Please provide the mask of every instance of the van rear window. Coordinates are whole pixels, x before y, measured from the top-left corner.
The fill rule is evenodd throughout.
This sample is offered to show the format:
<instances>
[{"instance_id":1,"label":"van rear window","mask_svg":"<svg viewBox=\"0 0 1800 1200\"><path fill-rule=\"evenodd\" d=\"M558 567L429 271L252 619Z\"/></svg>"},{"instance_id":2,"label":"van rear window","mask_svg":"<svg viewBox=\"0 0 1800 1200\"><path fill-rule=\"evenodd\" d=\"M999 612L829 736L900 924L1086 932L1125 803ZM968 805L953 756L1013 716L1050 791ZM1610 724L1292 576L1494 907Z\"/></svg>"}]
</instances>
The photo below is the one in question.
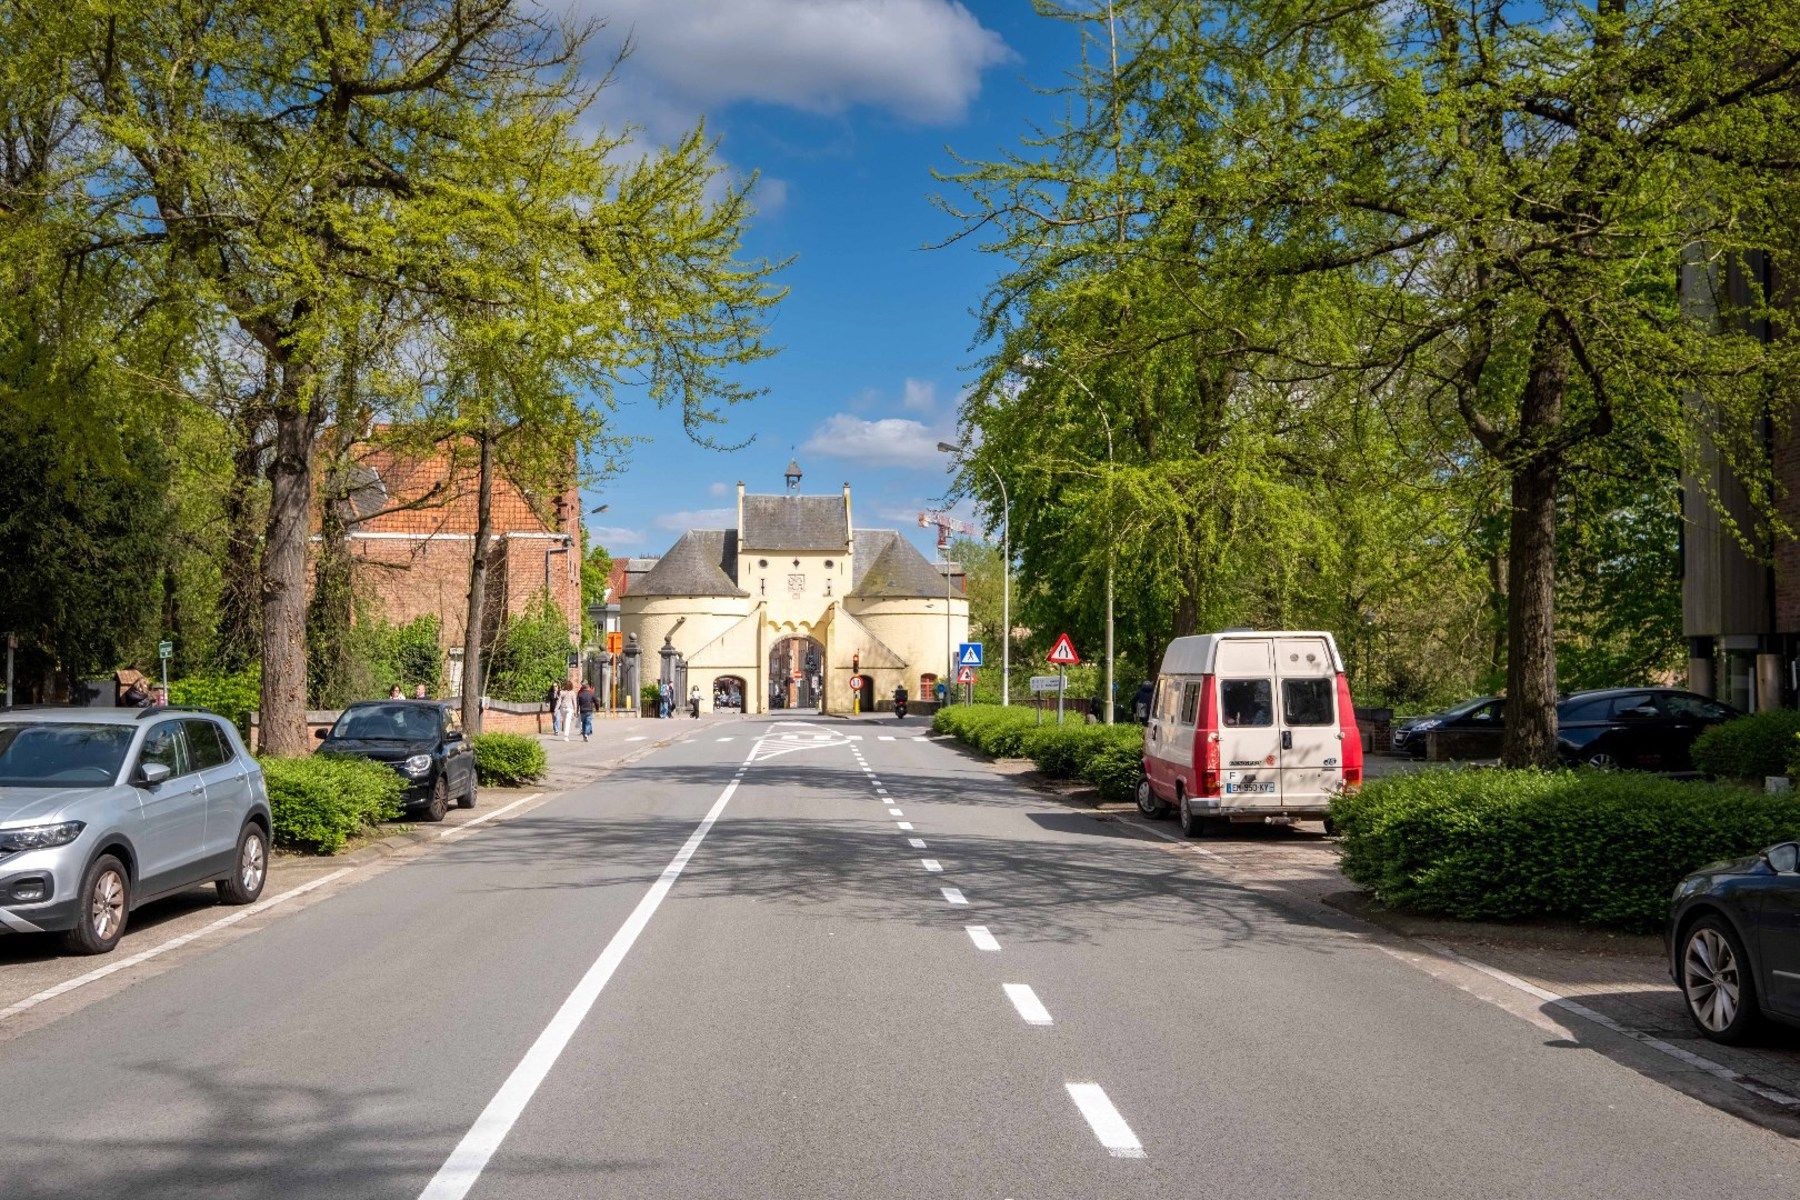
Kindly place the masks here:
<instances>
[{"instance_id":1,"label":"van rear window","mask_svg":"<svg viewBox=\"0 0 1800 1200\"><path fill-rule=\"evenodd\" d=\"M1268 679L1226 680L1221 683L1221 704L1225 726L1260 727L1273 725L1272 689Z\"/></svg>"},{"instance_id":2,"label":"van rear window","mask_svg":"<svg viewBox=\"0 0 1800 1200\"><path fill-rule=\"evenodd\" d=\"M1287 724L1293 726L1323 726L1333 724L1335 718L1333 699L1335 680L1323 678L1303 678L1282 680L1284 716Z\"/></svg>"}]
</instances>

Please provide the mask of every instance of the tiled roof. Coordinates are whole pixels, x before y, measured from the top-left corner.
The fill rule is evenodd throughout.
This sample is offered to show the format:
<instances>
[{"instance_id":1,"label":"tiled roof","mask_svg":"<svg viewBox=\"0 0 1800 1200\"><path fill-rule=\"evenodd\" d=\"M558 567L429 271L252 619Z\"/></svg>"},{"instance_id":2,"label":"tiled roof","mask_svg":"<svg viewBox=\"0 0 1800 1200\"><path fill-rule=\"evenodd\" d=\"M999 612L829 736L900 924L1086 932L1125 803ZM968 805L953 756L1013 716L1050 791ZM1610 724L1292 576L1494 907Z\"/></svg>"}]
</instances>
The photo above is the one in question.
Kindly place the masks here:
<instances>
[{"instance_id":1,"label":"tiled roof","mask_svg":"<svg viewBox=\"0 0 1800 1200\"><path fill-rule=\"evenodd\" d=\"M926 598L946 595L946 580L941 570L925 559L911 543L897 534L891 534L853 587L852 595L861 598ZM869 536L867 531L859 531L859 539Z\"/></svg>"},{"instance_id":2,"label":"tiled roof","mask_svg":"<svg viewBox=\"0 0 1800 1200\"><path fill-rule=\"evenodd\" d=\"M352 451L350 508L357 532L417 534L472 534L476 527L478 486L474 443L446 441L419 455L407 454L379 444L361 444ZM498 536L510 533L574 533L579 519L579 497L575 482L575 464L571 454L568 486L560 492L527 493L500 471L496 471L491 490L491 527Z\"/></svg>"},{"instance_id":3,"label":"tiled roof","mask_svg":"<svg viewBox=\"0 0 1800 1200\"><path fill-rule=\"evenodd\" d=\"M630 582L627 594L635 596L747 596L732 580L737 551L735 531L689 530L643 576Z\"/></svg>"},{"instance_id":4,"label":"tiled roof","mask_svg":"<svg viewBox=\"0 0 1800 1200\"><path fill-rule=\"evenodd\" d=\"M842 551L849 542L846 505L842 496L745 495L742 502L741 544L745 550L796 551Z\"/></svg>"},{"instance_id":5,"label":"tiled roof","mask_svg":"<svg viewBox=\"0 0 1800 1200\"><path fill-rule=\"evenodd\" d=\"M869 570L889 543L900 536L897 531L877 529L859 529L854 531L854 545L852 587L853 594Z\"/></svg>"}]
</instances>

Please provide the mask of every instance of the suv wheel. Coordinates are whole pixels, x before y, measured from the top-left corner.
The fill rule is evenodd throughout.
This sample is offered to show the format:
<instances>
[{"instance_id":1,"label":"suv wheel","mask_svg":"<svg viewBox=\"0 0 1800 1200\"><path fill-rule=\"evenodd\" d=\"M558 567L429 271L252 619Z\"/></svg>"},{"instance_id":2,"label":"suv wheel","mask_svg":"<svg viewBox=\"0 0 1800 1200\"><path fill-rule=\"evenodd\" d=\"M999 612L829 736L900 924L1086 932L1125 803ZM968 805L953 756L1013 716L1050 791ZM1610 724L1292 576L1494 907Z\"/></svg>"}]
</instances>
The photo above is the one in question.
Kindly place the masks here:
<instances>
[{"instance_id":1,"label":"suv wheel","mask_svg":"<svg viewBox=\"0 0 1800 1200\"><path fill-rule=\"evenodd\" d=\"M448 810L449 800L447 783L444 774L440 772L434 784L430 801L421 814L423 820L434 823L443 821Z\"/></svg>"},{"instance_id":2,"label":"suv wheel","mask_svg":"<svg viewBox=\"0 0 1800 1200\"><path fill-rule=\"evenodd\" d=\"M119 859L109 853L95 859L84 874L78 895L79 903L76 926L64 934L64 946L70 953L90 955L107 953L115 949L128 921L130 885L127 873Z\"/></svg>"},{"instance_id":3,"label":"suv wheel","mask_svg":"<svg viewBox=\"0 0 1800 1200\"><path fill-rule=\"evenodd\" d=\"M260 897L266 882L268 862L267 841L261 827L252 821L245 826L238 841L233 874L216 884L221 902L228 905L248 905Z\"/></svg>"},{"instance_id":4,"label":"suv wheel","mask_svg":"<svg viewBox=\"0 0 1800 1200\"><path fill-rule=\"evenodd\" d=\"M466 809L472 809L476 807L477 799L478 779L473 768L470 768L466 790L459 796L457 802L459 807Z\"/></svg>"},{"instance_id":5,"label":"suv wheel","mask_svg":"<svg viewBox=\"0 0 1800 1200\"><path fill-rule=\"evenodd\" d=\"M1679 982L1690 1018L1705 1037L1726 1044L1742 1043L1752 1035L1759 1020L1752 966L1736 933L1721 917L1708 914L1697 919L1684 933L1679 956L1680 972Z\"/></svg>"}]
</instances>

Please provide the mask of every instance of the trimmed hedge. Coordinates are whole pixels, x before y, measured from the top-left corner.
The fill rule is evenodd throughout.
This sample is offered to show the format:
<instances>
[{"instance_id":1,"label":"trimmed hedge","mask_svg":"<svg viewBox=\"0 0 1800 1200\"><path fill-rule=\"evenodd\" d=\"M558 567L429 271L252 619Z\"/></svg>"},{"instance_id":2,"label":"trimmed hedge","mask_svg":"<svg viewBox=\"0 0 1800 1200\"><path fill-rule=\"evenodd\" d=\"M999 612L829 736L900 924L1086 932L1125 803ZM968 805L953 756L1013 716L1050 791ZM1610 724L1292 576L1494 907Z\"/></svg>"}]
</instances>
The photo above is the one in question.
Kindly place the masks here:
<instances>
[{"instance_id":1,"label":"trimmed hedge","mask_svg":"<svg viewBox=\"0 0 1800 1200\"><path fill-rule=\"evenodd\" d=\"M478 780L481 785L509 787L540 781L547 769L547 755L542 745L536 739L523 735L500 732L478 734L472 739Z\"/></svg>"},{"instance_id":2,"label":"trimmed hedge","mask_svg":"<svg viewBox=\"0 0 1800 1200\"><path fill-rule=\"evenodd\" d=\"M1343 840L1342 871L1386 904L1425 913L1472 920L1553 917L1592 923L1654 929L1666 918L1673 886L1687 873L1712 861L1751 855L1776 842L1800 837L1800 796L1772 796L1733 784L1676 781L1644 773L1557 772L1439 769L1388 777L1333 800L1331 813Z\"/></svg>"},{"instance_id":3,"label":"trimmed hedge","mask_svg":"<svg viewBox=\"0 0 1800 1200\"><path fill-rule=\"evenodd\" d=\"M1704 730L1691 747L1692 762L1697 770L1716 778L1761 780L1766 776L1786 774L1794 757L1796 735L1800 735L1800 710L1776 709L1739 717Z\"/></svg>"},{"instance_id":4,"label":"trimmed hedge","mask_svg":"<svg viewBox=\"0 0 1800 1200\"><path fill-rule=\"evenodd\" d=\"M1030 757L1039 771L1054 778L1076 778L1094 784L1108 802L1133 799L1142 769L1143 728L1133 725L1108 726L1067 720L1060 727L1052 722L1039 725L1036 712L1029 708L992 705L959 705L940 710L933 718L933 731L951 736L992 757Z\"/></svg>"},{"instance_id":5,"label":"trimmed hedge","mask_svg":"<svg viewBox=\"0 0 1800 1200\"><path fill-rule=\"evenodd\" d=\"M391 767L360 758L316 753L306 758L259 758L267 786L273 818L273 842L322 854L336 854L352 836L374 827L379 821L401 817L403 781Z\"/></svg>"}]
</instances>

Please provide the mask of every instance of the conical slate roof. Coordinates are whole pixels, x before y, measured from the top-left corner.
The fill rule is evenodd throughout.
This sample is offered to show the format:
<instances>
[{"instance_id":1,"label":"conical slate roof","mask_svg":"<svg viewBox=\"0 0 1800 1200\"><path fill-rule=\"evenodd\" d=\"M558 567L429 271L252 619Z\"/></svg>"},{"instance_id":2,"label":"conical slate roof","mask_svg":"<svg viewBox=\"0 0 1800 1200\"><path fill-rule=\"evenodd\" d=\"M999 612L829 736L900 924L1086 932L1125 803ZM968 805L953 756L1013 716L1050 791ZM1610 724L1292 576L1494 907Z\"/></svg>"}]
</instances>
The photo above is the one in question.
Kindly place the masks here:
<instances>
[{"instance_id":1,"label":"conical slate roof","mask_svg":"<svg viewBox=\"0 0 1800 1200\"><path fill-rule=\"evenodd\" d=\"M736 562L736 531L690 530L682 536L648 573L630 585L631 596L744 596L749 595L734 583L730 573Z\"/></svg>"},{"instance_id":2,"label":"conical slate roof","mask_svg":"<svg viewBox=\"0 0 1800 1200\"><path fill-rule=\"evenodd\" d=\"M879 550L854 587L852 595L861 598L925 598L940 597L946 594L945 576L928 561L904 537L892 536Z\"/></svg>"}]
</instances>

